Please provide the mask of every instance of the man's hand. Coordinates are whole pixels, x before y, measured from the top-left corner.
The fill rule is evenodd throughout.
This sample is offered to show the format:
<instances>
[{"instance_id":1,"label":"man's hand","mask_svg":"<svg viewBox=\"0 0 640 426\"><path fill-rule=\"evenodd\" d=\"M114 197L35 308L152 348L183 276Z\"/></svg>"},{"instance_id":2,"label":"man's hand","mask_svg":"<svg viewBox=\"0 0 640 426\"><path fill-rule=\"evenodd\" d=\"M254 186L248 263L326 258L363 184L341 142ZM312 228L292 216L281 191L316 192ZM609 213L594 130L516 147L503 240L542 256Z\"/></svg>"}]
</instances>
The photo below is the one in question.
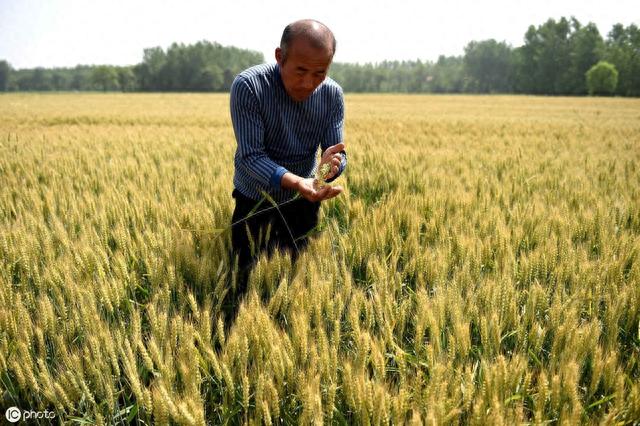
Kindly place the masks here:
<instances>
[{"instance_id":1,"label":"man's hand","mask_svg":"<svg viewBox=\"0 0 640 426\"><path fill-rule=\"evenodd\" d=\"M314 202L327 200L340 194L344 189L340 186L333 187L329 185L326 185L321 188L317 189L314 186L314 178L299 179L296 189L301 195L308 200Z\"/></svg>"},{"instance_id":2,"label":"man's hand","mask_svg":"<svg viewBox=\"0 0 640 426\"><path fill-rule=\"evenodd\" d=\"M334 187L327 185L319 189L314 189L314 178L303 178L287 171L283 176L281 180L281 187L289 189L294 189L300 193L304 198L312 202L327 200L340 194L344 189L340 186L336 186Z\"/></svg>"},{"instance_id":3,"label":"man's hand","mask_svg":"<svg viewBox=\"0 0 640 426\"><path fill-rule=\"evenodd\" d=\"M340 151L345 150L345 144L341 142L326 149L322 154L320 163L318 167L322 167L323 164L328 163L331 165L330 171L324 179L330 179L338 173L339 168L342 158Z\"/></svg>"}]
</instances>

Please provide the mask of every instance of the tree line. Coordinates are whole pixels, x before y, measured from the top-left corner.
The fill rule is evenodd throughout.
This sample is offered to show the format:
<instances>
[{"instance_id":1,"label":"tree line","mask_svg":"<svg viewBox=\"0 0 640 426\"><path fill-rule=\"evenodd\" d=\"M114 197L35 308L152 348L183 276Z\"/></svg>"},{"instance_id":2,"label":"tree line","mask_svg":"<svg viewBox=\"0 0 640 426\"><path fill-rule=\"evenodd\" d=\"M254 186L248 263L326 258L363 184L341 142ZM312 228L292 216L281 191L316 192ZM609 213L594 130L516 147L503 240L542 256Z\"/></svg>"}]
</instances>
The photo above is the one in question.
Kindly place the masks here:
<instances>
[{"instance_id":1,"label":"tree line","mask_svg":"<svg viewBox=\"0 0 640 426\"><path fill-rule=\"evenodd\" d=\"M331 71L332 77L342 84L345 91L358 92L452 93L516 93L558 95L611 94L622 96L640 96L640 29L634 24L625 27L621 24L615 24L604 40L594 23L582 26L578 20L562 18L558 21L551 19L539 26L530 26L525 34L523 45L515 48L493 39L468 43L462 56L440 56L436 62L408 61L387 61L376 64L334 64Z\"/></svg>"},{"instance_id":2,"label":"tree line","mask_svg":"<svg viewBox=\"0 0 640 426\"><path fill-rule=\"evenodd\" d=\"M505 43L492 39L467 43L462 56L440 56L437 61L385 61L373 64L333 63L330 74L348 92L453 93L516 93L557 95L612 94L622 96L640 96L640 30L634 23L626 27L617 23L604 39L595 24L582 25L576 18L550 19L538 26L530 26L524 36L524 45L515 48ZM223 92L228 91L235 75L247 67L264 62L262 53L233 47L226 47L214 42L203 41L192 45L174 44L165 50L159 47L144 49L142 62L134 66L79 66L72 68L42 68L14 70L7 61L0 61L0 91L96 90L111 91L174 91Z\"/></svg>"},{"instance_id":3,"label":"tree line","mask_svg":"<svg viewBox=\"0 0 640 426\"><path fill-rule=\"evenodd\" d=\"M234 47L226 47L214 42L202 41L192 45L174 43L166 51L160 47L144 49L142 62L134 66L112 66L108 65L90 66L79 65L72 68L57 68L49 69L41 68L13 70L6 61L0 61L0 91L47 91L51 90L76 91L100 90L105 91L227 91L236 74L249 66L264 62L264 56L260 53Z\"/></svg>"}]
</instances>

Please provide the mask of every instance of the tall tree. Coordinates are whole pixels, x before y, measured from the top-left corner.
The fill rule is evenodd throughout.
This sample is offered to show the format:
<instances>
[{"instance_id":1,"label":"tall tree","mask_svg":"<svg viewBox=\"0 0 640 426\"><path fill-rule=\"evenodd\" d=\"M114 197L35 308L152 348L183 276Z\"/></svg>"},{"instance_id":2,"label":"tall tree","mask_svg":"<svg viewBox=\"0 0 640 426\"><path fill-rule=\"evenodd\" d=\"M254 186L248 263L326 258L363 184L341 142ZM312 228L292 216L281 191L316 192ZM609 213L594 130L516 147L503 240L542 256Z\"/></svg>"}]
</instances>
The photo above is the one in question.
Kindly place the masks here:
<instances>
[{"instance_id":1,"label":"tall tree","mask_svg":"<svg viewBox=\"0 0 640 426\"><path fill-rule=\"evenodd\" d=\"M441 55L438 59L433 68L433 74L429 82L431 91L438 93L458 93L463 92L466 84L466 78L464 70L464 61L462 57L448 56Z\"/></svg>"},{"instance_id":2,"label":"tall tree","mask_svg":"<svg viewBox=\"0 0 640 426\"><path fill-rule=\"evenodd\" d=\"M566 74L569 67L569 36L571 28L568 20L563 17L558 21L551 19L537 28L531 25L525 35L525 43L518 53L518 85L522 91L530 93L549 94L562 94L568 91Z\"/></svg>"},{"instance_id":3,"label":"tall tree","mask_svg":"<svg viewBox=\"0 0 640 426\"><path fill-rule=\"evenodd\" d=\"M32 72L29 80L27 80L31 90L42 91L47 91L52 89L51 71L42 67L37 67Z\"/></svg>"},{"instance_id":4,"label":"tall tree","mask_svg":"<svg viewBox=\"0 0 640 426\"><path fill-rule=\"evenodd\" d=\"M99 89L105 91L114 90L118 90L118 75L114 67L104 65L96 67L93 71L91 79L93 84Z\"/></svg>"},{"instance_id":5,"label":"tall tree","mask_svg":"<svg viewBox=\"0 0 640 426\"><path fill-rule=\"evenodd\" d=\"M495 92L507 92L512 90L512 69L513 65L512 52L510 46L503 42L498 43L493 39L478 42L474 41L470 42L465 48L464 62L465 72L468 78L467 86L467 90L484 93Z\"/></svg>"},{"instance_id":6,"label":"tall tree","mask_svg":"<svg viewBox=\"0 0 640 426\"><path fill-rule=\"evenodd\" d=\"M625 28L622 24L615 24L608 36L606 42L606 49L604 57L606 61L612 63L618 71L619 75L619 79L616 94L624 96L640 96L640 31L638 27L633 24Z\"/></svg>"},{"instance_id":7,"label":"tall tree","mask_svg":"<svg viewBox=\"0 0 640 426\"><path fill-rule=\"evenodd\" d=\"M9 84L9 80L12 69L9 63L5 60L0 60L0 91L7 91Z\"/></svg>"},{"instance_id":8,"label":"tall tree","mask_svg":"<svg viewBox=\"0 0 640 426\"><path fill-rule=\"evenodd\" d=\"M73 69L72 73L72 77L70 85L70 89L75 90L91 90L91 73L92 69L87 66L78 65Z\"/></svg>"},{"instance_id":9,"label":"tall tree","mask_svg":"<svg viewBox=\"0 0 640 426\"><path fill-rule=\"evenodd\" d=\"M153 48L148 48L143 50L143 61L134 68L134 72L139 82L141 90L165 90L161 81L161 73L166 61L166 55L161 47L155 47Z\"/></svg>"},{"instance_id":10,"label":"tall tree","mask_svg":"<svg viewBox=\"0 0 640 426\"><path fill-rule=\"evenodd\" d=\"M565 84L568 94L585 94L587 90L584 77L586 72L593 66L601 60L604 54L604 42L596 26L593 22L583 26L573 17L572 22L573 31L569 37L570 51L570 63L565 76Z\"/></svg>"},{"instance_id":11,"label":"tall tree","mask_svg":"<svg viewBox=\"0 0 640 426\"><path fill-rule=\"evenodd\" d=\"M124 92L128 92L136 90L137 84L135 75L131 67L122 67L117 69L117 75L118 85L120 89Z\"/></svg>"}]
</instances>

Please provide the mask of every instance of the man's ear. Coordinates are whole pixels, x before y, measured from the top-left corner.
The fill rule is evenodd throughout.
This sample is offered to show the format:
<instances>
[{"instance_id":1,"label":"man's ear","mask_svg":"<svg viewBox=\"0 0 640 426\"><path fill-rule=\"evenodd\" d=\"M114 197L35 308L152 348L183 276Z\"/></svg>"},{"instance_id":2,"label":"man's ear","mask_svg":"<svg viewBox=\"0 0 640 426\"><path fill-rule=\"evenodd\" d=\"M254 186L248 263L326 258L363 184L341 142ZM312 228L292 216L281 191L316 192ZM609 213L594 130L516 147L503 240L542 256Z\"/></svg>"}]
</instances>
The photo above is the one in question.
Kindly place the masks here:
<instances>
[{"instance_id":1,"label":"man's ear","mask_svg":"<svg viewBox=\"0 0 640 426\"><path fill-rule=\"evenodd\" d=\"M281 66L282 66L282 49L279 47L278 46L275 50L275 58L277 63Z\"/></svg>"}]
</instances>

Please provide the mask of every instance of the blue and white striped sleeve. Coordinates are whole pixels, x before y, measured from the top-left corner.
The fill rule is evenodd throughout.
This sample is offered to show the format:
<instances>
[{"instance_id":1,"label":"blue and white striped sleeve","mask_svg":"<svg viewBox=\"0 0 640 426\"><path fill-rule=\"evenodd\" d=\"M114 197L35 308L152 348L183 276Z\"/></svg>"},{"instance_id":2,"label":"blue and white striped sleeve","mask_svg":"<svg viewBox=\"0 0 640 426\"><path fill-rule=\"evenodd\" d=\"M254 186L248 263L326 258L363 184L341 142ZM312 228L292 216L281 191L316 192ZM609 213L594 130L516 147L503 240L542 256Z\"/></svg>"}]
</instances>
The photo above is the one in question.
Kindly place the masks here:
<instances>
[{"instance_id":1,"label":"blue and white striped sleeve","mask_svg":"<svg viewBox=\"0 0 640 426\"><path fill-rule=\"evenodd\" d=\"M244 77L237 76L231 87L230 102L231 117L240 156L240 167L264 186L280 187L280 180L287 171L284 167L280 166L267 156L264 143L264 124L260 112L257 99L254 92Z\"/></svg>"},{"instance_id":2,"label":"blue and white striped sleeve","mask_svg":"<svg viewBox=\"0 0 640 426\"><path fill-rule=\"evenodd\" d=\"M344 99L342 90L338 87L333 104L330 120L325 139L323 142L321 147L323 152L328 148L343 141L344 123ZM340 152L342 157L338 172L331 178L326 181L331 182L341 175L347 164L347 156L344 150Z\"/></svg>"}]
</instances>

